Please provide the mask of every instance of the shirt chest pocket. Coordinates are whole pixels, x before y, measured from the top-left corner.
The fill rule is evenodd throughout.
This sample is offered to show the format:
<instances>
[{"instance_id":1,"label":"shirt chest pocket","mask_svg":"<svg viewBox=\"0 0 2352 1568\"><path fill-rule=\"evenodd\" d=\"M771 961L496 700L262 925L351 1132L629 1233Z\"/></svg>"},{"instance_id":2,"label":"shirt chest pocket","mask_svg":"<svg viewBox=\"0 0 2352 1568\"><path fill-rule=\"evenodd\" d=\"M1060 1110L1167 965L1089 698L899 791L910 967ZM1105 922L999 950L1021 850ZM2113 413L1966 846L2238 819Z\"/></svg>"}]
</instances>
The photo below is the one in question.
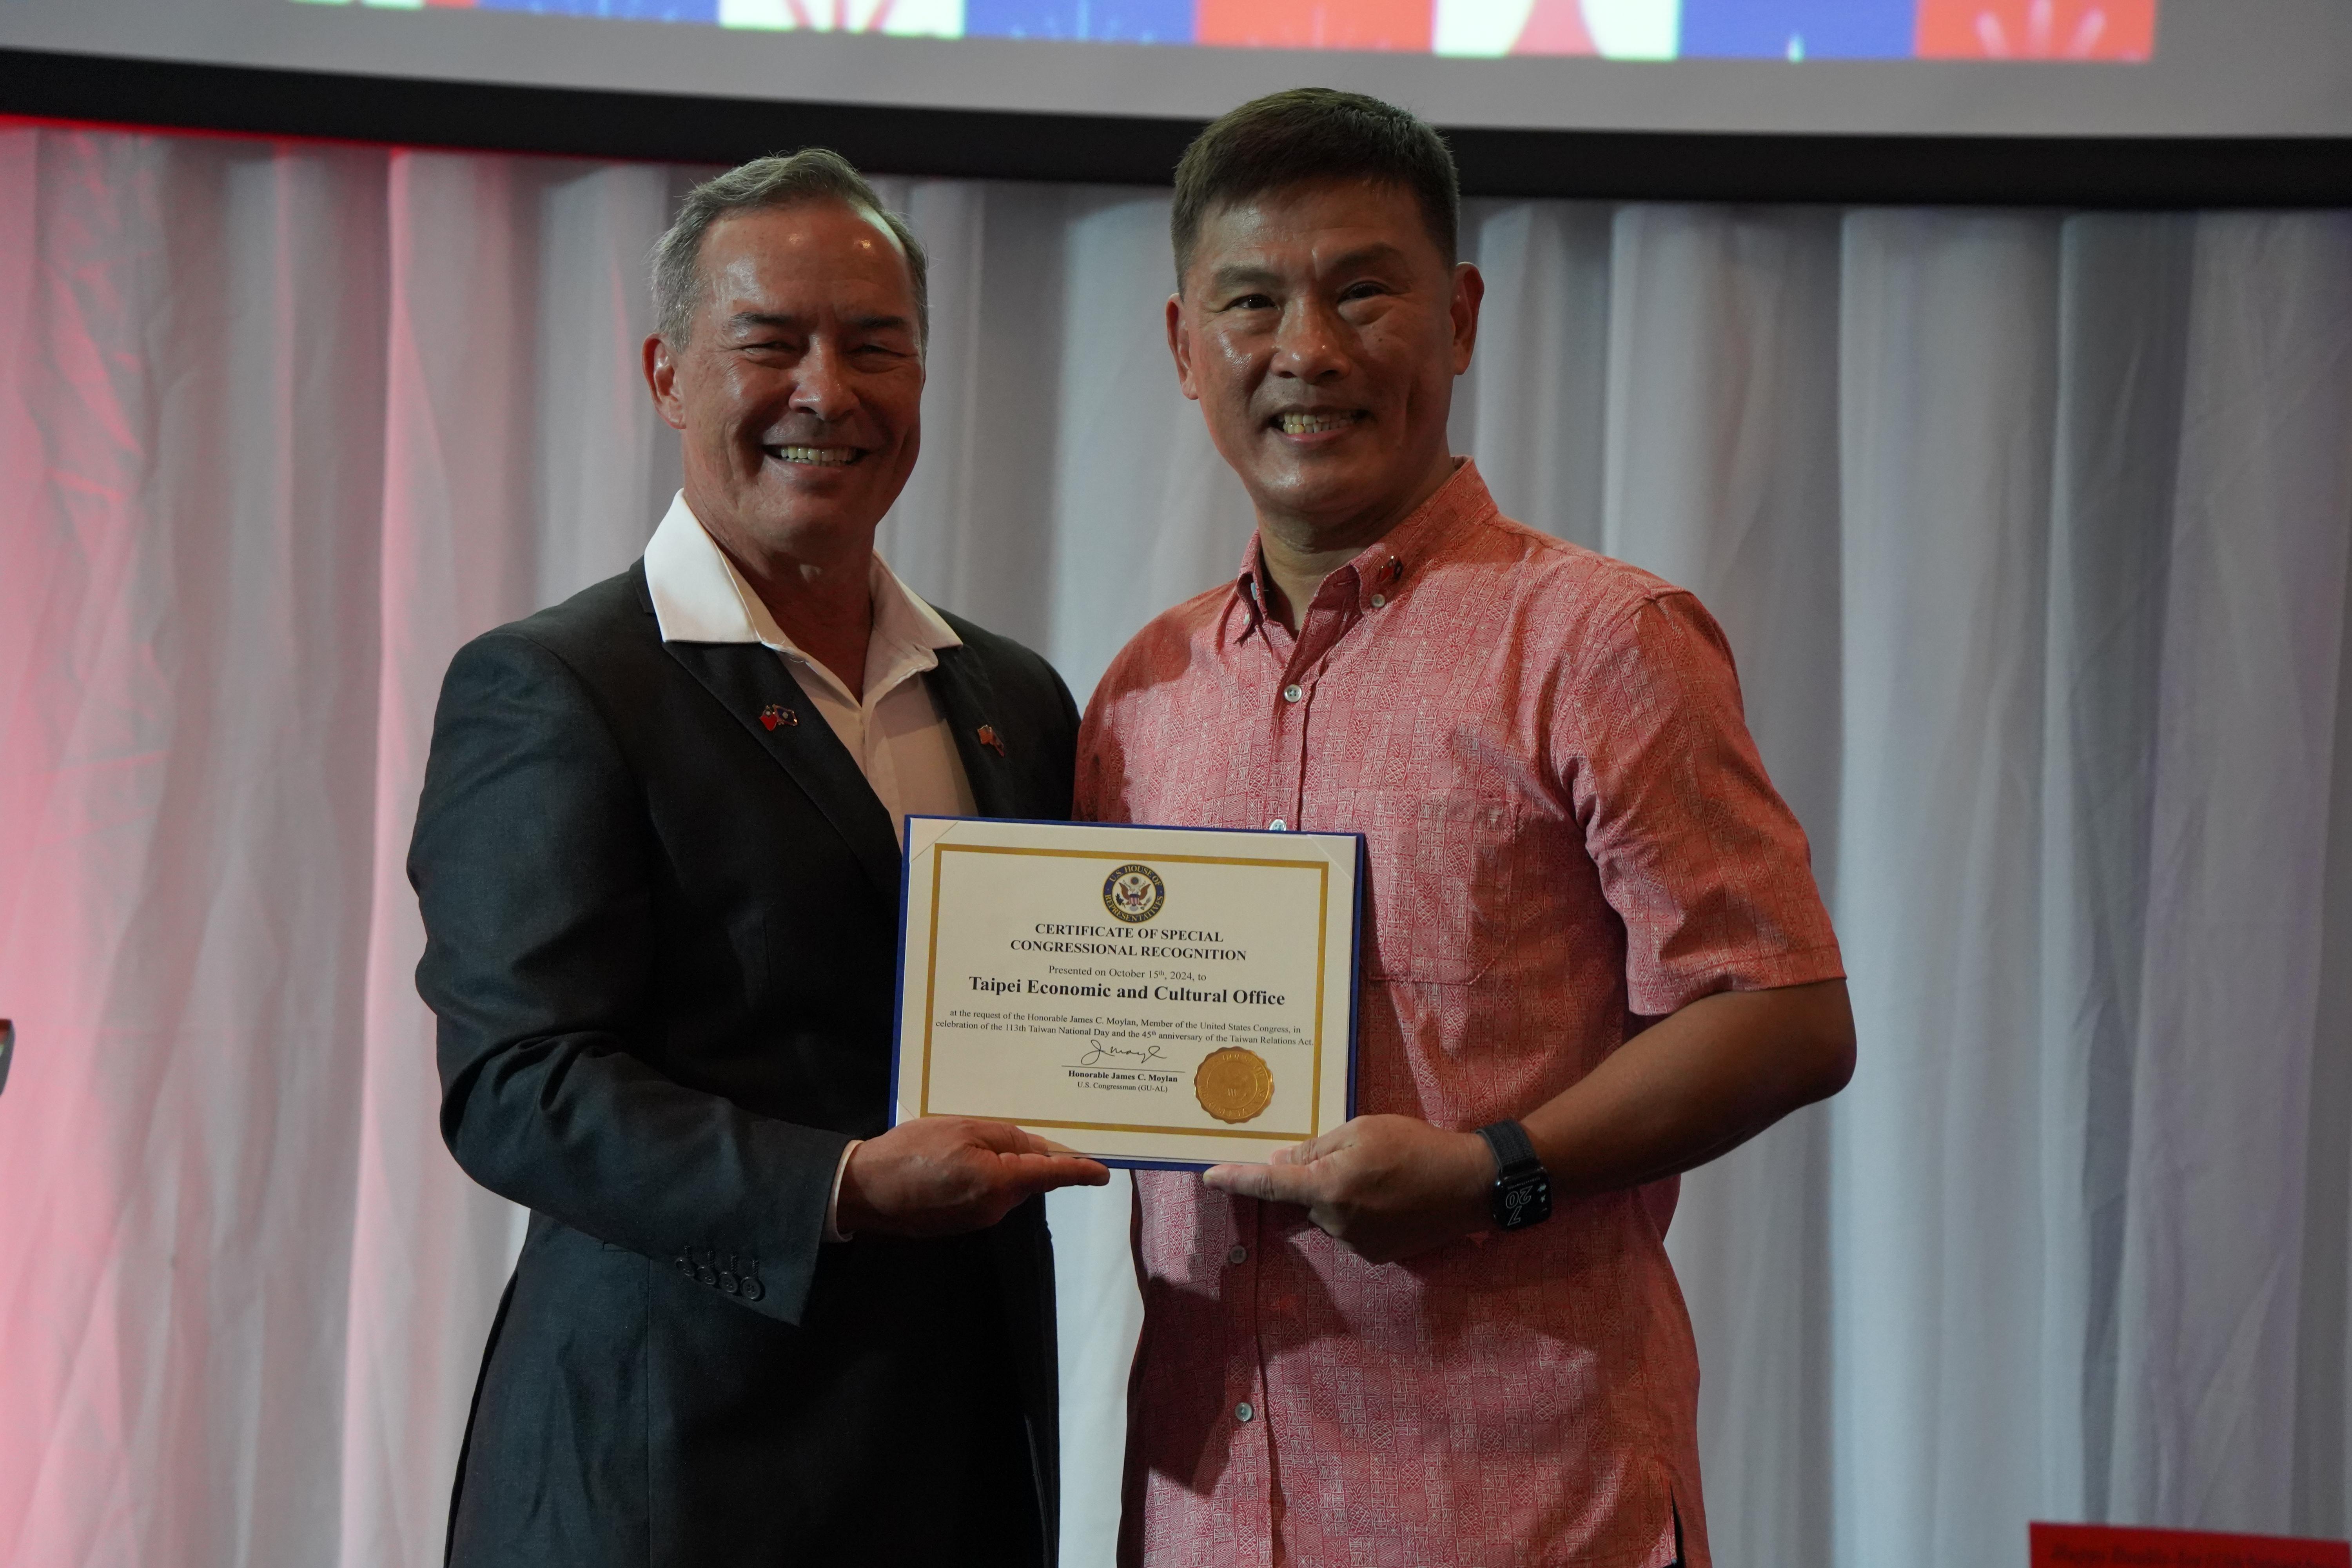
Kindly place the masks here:
<instances>
[{"instance_id":1,"label":"shirt chest pocket","mask_svg":"<svg viewBox=\"0 0 2352 1568\"><path fill-rule=\"evenodd\" d=\"M1366 973L1371 979L1451 984L1470 984L1493 963L1508 934L1513 900L1514 843L1517 827L1517 805L1504 796L1456 791L1370 791L1359 829L1366 836L1370 880Z\"/></svg>"}]
</instances>

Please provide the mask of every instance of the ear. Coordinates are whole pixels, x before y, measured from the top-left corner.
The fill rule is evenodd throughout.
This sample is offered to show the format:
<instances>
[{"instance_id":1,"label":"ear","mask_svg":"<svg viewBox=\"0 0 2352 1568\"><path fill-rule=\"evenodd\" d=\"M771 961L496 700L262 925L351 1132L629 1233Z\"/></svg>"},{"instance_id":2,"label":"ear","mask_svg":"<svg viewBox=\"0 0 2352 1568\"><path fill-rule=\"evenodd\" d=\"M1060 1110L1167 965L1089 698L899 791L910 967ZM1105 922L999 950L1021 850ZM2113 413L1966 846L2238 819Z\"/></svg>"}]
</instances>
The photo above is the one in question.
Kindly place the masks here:
<instances>
[{"instance_id":1,"label":"ear","mask_svg":"<svg viewBox=\"0 0 2352 1568\"><path fill-rule=\"evenodd\" d=\"M675 388L677 362L668 346L659 335L646 337L641 348L645 376L657 414L673 428L683 430L686 422L684 406Z\"/></svg>"},{"instance_id":2,"label":"ear","mask_svg":"<svg viewBox=\"0 0 2352 1568\"><path fill-rule=\"evenodd\" d=\"M1475 264L1459 262L1454 268L1450 312L1453 343L1453 371L1457 376L1466 372L1473 357L1484 290L1483 277Z\"/></svg>"},{"instance_id":3,"label":"ear","mask_svg":"<svg viewBox=\"0 0 2352 1568\"><path fill-rule=\"evenodd\" d=\"M1184 321L1181 294L1172 294L1167 301L1165 313L1167 333L1181 391L1188 399L1198 401L1200 394L1192 365L1192 342Z\"/></svg>"}]
</instances>

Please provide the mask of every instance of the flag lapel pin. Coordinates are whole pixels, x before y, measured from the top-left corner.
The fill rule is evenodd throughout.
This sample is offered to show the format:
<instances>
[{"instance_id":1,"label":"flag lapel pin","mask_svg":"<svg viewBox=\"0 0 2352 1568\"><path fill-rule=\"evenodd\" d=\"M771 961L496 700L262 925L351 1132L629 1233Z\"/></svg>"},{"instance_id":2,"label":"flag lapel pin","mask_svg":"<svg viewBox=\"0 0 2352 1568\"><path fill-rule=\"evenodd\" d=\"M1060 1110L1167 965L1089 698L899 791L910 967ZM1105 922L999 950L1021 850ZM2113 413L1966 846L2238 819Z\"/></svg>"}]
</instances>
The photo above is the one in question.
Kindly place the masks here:
<instances>
[{"instance_id":1,"label":"flag lapel pin","mask_svg":"<svg viewBox=\"0 0 2352 1568\"><path fill-rule=\"evenodd\" d=\"M792 709L777 704L769 704L760 712L760 721L767 731L772 731L781 727L795 727L799 721L796 712Z\"/></svg>"},{"instance_id":2,"label":"flag lapel pin","mask_svg":"<svg viewBox=\"0 0 2352 1568\"><path fill-rule=\"evenodd\" d=\"M992 725L984 723L978 727L977 736L980 742L994 751L1002 759L1005 754L1005 747Z\"/></svg>"}]
</instances>

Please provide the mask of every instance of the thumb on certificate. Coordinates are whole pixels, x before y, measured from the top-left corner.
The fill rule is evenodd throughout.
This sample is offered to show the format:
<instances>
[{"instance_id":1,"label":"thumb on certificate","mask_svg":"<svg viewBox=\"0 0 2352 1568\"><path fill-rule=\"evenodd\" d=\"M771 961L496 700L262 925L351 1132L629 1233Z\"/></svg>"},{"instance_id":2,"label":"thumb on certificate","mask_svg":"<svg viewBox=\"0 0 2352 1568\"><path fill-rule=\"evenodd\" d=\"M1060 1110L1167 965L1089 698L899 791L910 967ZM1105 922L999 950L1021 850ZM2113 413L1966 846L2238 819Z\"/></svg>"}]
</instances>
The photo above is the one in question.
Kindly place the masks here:
<instances>
[{"instance_id":1,"label":"thumb on certificate","mask_svg":"<svg viewBox=\"0 0 2352 1568\"><path fill-rule=\"evenodd\" d=\"M1032 1154L1020 1157L1019 1184L1033 1194L1072 1185L1101 1186L1108 1184L1109 1169L1096 1161L1066 1151L1056 1154Z\"/></svg>"},{"instance_id":2,"label":"thumb on certificate","mask_svg":"<svg viewBox=\"0 0 2352 1568\"><path fill-rule=\"evenodd\" d=\"M1055 1184L1105 1185L1109 1182L1109 1169L1098 1161L1062 1143L1031 1132L1032 1151L1042 1158L1055 1175Z\"/></svg>"},{"instance_id":3,"label":"thumb on certificate","mask_svg":"<svg viewBox=\"0 0 2352 1568\"><path fill-rule=\"evenodd\" d=\"M1212 1167L1202 1175L1204 1184L1218 1190L1267 1201L1310 1205L1319 1197L1316 1175L1297 1165L1255 1164L1229 1164Z\"/></svg>"},{"instance_id":4,"label":"thumb on certificate","mask_svg":"<svg viewBox=\"0 0 2352 1568\"><path fill-rule=\"evenodd\" d=\"M1029 1192L1039 1193L1071 1184L1101 1185L1108 1182L1108 1169L1092 1158L1024 1132L1018 1133L1024 1143L1015 1147L990 1148L1002 1178Z\"/></svg>"}]
</instances>

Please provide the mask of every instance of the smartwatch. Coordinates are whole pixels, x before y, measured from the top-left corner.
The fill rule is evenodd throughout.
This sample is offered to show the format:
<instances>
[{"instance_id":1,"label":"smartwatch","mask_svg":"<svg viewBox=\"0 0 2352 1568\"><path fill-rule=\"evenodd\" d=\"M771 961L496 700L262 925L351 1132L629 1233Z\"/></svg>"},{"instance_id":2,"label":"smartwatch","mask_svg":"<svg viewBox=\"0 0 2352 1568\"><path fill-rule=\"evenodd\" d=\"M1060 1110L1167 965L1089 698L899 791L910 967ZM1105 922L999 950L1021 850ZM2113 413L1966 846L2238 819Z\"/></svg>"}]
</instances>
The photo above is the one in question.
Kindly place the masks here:
<instances>
[{"instance_id":1,"label":"smartwatch","mask_svg":"<svg viewBox=\"0 0 2352 1568\"><path fill-rule=\"evenodd\" d=\"M1512 1120L1482 1126L1478 1131L1495 1155L1498 1173L1490 1191L1490 1215L1496 1227L1507 1232L1525 1228L1550 1218L1552 1208L1549 1178L1523 1127Z\"/></svg>"}]
</instances>

